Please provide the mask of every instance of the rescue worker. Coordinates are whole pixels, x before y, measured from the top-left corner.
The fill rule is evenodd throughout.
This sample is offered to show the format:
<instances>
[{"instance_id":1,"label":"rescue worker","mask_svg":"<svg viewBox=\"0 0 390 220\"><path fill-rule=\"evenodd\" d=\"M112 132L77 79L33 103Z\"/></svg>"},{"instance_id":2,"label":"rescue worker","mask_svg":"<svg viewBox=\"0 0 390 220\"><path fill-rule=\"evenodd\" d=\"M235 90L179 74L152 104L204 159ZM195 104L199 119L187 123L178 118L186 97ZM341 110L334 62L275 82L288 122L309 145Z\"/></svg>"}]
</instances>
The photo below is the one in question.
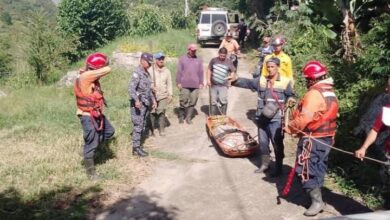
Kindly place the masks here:
<instances>
[{"instance_id":1,"label":"rescue worker","mask_svg":"<svg viewBox=\"0 0 390 220\"><path fill-rule=\"evenodd\" d=\"M166 118L165 113L169 103L171 103L173 95L171 74L170 70L166 67L164 62L165 58L165 54L161 52L158 53L154 54L155 62L151 68L149 68L149 72L152 72L151 76L155 93L157 103L157 107L152 111L151 115L150 115L153 133L156 126L158 122L159 136L165 136L165 122Z\"/></svg>"},{"instance_id":2,"label":"rescue worker","mask_svg":"<svg viewBox=\"0 0 390 220\"><path fill-rule=\"evenodd\" d=\"M268 59L272 57L275 57L279 59L281 63L280 64L280 74L285 77L290 78L288 79L293 80L293 71L291 58L285 53L283 51L283 47L285 43L285 39L279 36L273 39L272 44L273 49L273 53L272 53L268 55L264 58L264 62ZM265 65L263 65L262 70L262 72L261 72L263 76L267 76L268 75L268 71Z\"/></svg>"},{"instance_id":3,"label":"rescue worker","mask_svg":"<svg viewBox=\"0 0 390 220\"><path fill-rule=\"evenodd\" d=\"M336 120L339 107L337 98L333 89L333 79L329 76L326 66L318 61L310 61L303 67L303 76L306 80L308 90L299 104L296 111L293 112L293 117L285 131L290 134L297 134L300 138L297 147L297 163L296 172L301 179L303 188L309 195L311 199L311 206L303 214L307 216L314 216L323 210L325 205L322 199L321 188L324 182L324 178L327 168L328 157L330 149L334 142L334 138L336 131Z\"/></svg>"},{"instance_id":4,"label":"rescue worker","mask_svg":"<svg viewBox=\"0 0 390 220\"><path fill-rule=\"evenodd\" d=\"M269 58L265 64L269 73L266 77L261 75L259 78L251 79L239 78L235 80L234 76L229 78L233 79L232 86L250 89L258 92L258 101L256 114L258 131L260 153L261 155L261 166L254 173L263 173L268 171L270 163L270 149L269 145L271 141L274 148L275 158L275 168L271 176L276 177L280 176L282 172L284 153L284 145L283 140L284 138L282 126L283 128L284 106L294 102L294 93L291 80L283 76L279 72L280 60L277 58Z\"/></svg>"},{"instance_id":5,"label":"rescue worker","mask_svg":"<svg viewBox=\"0 0 390 220\"><path fill-rule=\"evenodd\" d=\"M152 81L148 70L151 66L153 62L153 55L149 53L141 53L140 64L134 71L128 86L128 92L130 99L130 109L133 126L132 137L132 154L142 157L148 156L148 152L146 152L141 144L142 134L145 129L146 123L146 119L151 109L154 109L156 106L156 101L151 87Z\"/></svg>"},{"instance_id":6,"label":"rescue worker","mask_svg":"<svg viewBox=\"0 0 390 220\"><path fill-rule=\"evenodd\" d=\"M203 89L204 80L203 61L196 55L197 49L197 45L192 43L187 46L187 54L180 57L177 67L176 83L178 88L180 91L179 104L180 102L179 115L179 123L184 123L184 118L187 124L192 124L192 120L193 114L195 110L195 106L197 102L199 94L199 89Z\"/></svg>"},{"instance_id":7,"label":"rescue worker","mask_svg":"<svg viewBox=\"0 0 390 220\"><path fill-rule=\"evenodd\" d=\"M226 34L225 39L223 39L219 47L219 49L224 47L225 48L226 48L228 52L228 56L227 56L233 63L236 69L238 65L238 62L237 55L241 54L240 53L240 47L238 43L233 37L232 33L230 31Z\"/></svg>"},{"instance_id":8,"label":"rescue worker","mask_svg":"<svg viewBox=\"0 0 390 220\"><path fill-rule=\"evenodd\" d=\"M218 57L213 58L210 62L207 71L207 84L210 88L211 100L211 111L210 115L226 115L227 110L228 98L228 88L230 85L226 78L231 75L235 74L235 68L233 64L227 57L227 53L228 53L226 48L220 48L218 52ZM221 105L219 108L219 104Z\"/></svg>"},{"instance_id":9,"label":"rescue worker","mask_svg":"<svg viewBox=\"0 0 390 220\"><path fill-rule=\"evenodd\" d=\"M85 68L81 69L77 78L74 83L74 93L76 97L77 111L77 116L79 117L83 131L84 147L83 151L84 163L86 169L86 173L89 179L98 181L99 177L96 173L94 162L95 151L100 143L109 139L114 135L115 131L110 122L103 113L105 102L99 81L101 77L105 76L110 73L111 69L108 65L108 57L102 53L93 53L87 57Z\"/></svg>"}]
</instances>

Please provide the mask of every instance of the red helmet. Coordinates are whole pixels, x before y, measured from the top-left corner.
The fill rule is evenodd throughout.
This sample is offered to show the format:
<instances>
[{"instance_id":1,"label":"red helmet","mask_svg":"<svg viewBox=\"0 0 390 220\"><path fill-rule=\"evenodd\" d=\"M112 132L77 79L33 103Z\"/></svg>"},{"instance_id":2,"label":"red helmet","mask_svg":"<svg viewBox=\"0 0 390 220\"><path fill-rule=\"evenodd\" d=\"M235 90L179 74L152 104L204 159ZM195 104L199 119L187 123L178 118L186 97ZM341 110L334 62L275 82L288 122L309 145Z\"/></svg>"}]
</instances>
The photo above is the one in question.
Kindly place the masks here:
<instances>
[{"instance_id":1,"label":"red helmet","mask_svg":"<svg viewBox=\"0 0 390 220\"><path fill-rule=\"evenodd\" d=\"M86 64L88 68L94 69L98 69L104 67L108 62L108 57L103 53L97 52L90 55L86 58Z\"/></svg>"},{"instance_id":2,"label":"red helmet","mask_svg":"<svg viewBox=\"0 0 390 220\"><path fill-rule=\"evenodd\" d=\"M328 71L326 66L319 62L314 60L315 61L310 61L302 68L303 75L306 79L313 80L317 79L322 76L326 75Z\"/></svg>"}]
</instances>

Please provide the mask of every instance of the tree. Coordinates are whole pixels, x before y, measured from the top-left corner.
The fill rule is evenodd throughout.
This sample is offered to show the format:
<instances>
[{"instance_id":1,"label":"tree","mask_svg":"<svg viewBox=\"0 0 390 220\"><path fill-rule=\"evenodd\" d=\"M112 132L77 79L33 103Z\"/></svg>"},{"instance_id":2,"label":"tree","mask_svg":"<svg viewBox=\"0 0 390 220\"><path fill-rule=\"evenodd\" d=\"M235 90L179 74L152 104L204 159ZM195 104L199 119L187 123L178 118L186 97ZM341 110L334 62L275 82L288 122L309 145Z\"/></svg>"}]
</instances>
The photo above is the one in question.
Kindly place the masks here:
<instances>
[{"instance_id":1,"label":"tree","mask_svg":"<svg viewBox=\"0 0 390 220\"><path fill-rule=\"evenodd\" d=\"M71 43L72 38L63 39L50 22L46 18L46 14L42 12L35 12L29 17L27 25L28 30L26 34L28 37L28 48L26 49L27 55L27 60L33 69L36 77L37 82L40 84L47 82L48 76L54 69L59 67L68 62L64 55L65 54L75 50L75 45Z\"/></svg>"},{"instance_id":2,"label":"tree","mask_svg":"<svg viewBox=\"0 0 390 220\"><path fill-rule=\"evenodd\" d=\"M120 35L126 32L128 25L128 20L125 9L126 9L125 4L123 0L62 0L59 6L58 22L60 29L64 35L77 35L80 42L80 50L87 50L94 49L102 45Z\"/></svg>"}]
</instances>

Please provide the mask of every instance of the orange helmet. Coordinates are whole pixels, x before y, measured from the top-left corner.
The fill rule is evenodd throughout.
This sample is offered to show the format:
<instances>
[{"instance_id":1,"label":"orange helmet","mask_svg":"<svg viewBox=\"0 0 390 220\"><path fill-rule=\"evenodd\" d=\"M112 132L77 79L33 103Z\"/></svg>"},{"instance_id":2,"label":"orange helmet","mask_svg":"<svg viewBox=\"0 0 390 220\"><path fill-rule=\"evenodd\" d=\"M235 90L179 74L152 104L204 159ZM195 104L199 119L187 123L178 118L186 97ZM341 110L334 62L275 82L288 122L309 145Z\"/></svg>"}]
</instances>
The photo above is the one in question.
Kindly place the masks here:
<instances>
[{"instance_id":1,"label":"orange helmet","mask_svg":"<svg viewBox=\"0 0 390 220\"><path fill-rule=\"evenodd\" d=\"M90 54L86 59L86 64L88 68L93 69L98 69L103 67L107 65L108 63L108 58L104 53L96 52L97 53Z\"/></svg>"}]
</instances>

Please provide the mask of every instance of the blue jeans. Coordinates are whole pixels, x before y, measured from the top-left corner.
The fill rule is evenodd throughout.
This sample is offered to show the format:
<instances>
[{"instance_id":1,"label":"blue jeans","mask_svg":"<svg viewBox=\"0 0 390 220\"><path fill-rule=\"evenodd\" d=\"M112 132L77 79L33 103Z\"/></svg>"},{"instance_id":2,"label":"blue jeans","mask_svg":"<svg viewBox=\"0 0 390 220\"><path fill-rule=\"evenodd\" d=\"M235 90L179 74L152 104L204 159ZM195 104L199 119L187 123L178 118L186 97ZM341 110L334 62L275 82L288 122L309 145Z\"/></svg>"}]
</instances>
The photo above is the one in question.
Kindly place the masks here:
<instances>
[{"instance_id":1,"label":"blue jeans","mask_svg":"<svg viewBox=\"0 0 390 220\"><path fill-rule=\"evenodd\" d=\"M284 157L284 142L283 144L284 135L282 134L281 121L282 120L274 120L272 121L263 117L259 117L261 118L258 121L258 129L259 145L260 151L262 155L270 155L271 151L269 145L271 141L272 144L274 149L275 155L275 159L278 160L282 160Z\"/></svg>"}]
</instances>

